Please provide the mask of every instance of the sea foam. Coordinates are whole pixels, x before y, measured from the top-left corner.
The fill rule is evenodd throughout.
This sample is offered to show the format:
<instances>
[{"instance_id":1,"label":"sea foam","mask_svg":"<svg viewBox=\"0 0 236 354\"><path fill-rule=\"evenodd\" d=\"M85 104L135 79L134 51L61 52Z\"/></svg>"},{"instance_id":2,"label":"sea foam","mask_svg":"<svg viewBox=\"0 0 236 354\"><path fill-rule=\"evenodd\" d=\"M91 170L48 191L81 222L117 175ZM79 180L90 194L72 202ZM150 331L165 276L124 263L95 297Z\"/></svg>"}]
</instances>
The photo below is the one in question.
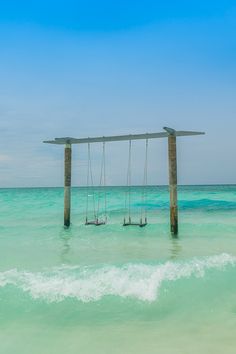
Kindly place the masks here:
<instances>
[{"instance_id":1,"label":"sea foam","mask_svg":"<svg viewBox=\"0 0 236 354\"><path fill-rule=\"evenodd\" d=\"M97 301L101 299L105 296L116 296L124 298L135 298L139 300L152 302L158 299L159 291L163 282L171 281L175 281L182 278L197 277L203 277L208 269L214 269L223 270L227 265L235 266L236 262L236 257L223 252L223 254L201 258L195 258L189 261L175 262L168 261L162 264L155 265L139 264L127 264L120 266L113 266L109 265L98 268L92 267L70 266L64 266L41 272L36 273L14 269L0 273L0 287L10 286L14 286L31 295L33 299L41 299L50 302L59 302L66 298L75 298L83 302Z\"/></svg>"}]
</instances>

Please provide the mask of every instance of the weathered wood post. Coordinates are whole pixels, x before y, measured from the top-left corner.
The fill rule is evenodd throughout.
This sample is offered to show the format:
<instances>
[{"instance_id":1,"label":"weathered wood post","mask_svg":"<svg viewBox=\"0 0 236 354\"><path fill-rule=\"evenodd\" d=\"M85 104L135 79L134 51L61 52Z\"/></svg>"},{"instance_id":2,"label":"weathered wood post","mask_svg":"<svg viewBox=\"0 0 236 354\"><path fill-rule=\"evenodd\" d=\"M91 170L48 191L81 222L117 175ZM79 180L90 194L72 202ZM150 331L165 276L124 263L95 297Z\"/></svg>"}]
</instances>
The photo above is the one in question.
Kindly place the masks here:
<instances>
[{"instance_id":1,"label":"weathered wood post","mask_svg":"<svg viewBox=\"0 0 236 354\"><path fill-rule=\"evenodd\" d=\"M64 165L64 226L69 228L70 224L70 220L71 200L71 159L72 153L71 144L66 142L65 146Z\"/></svg>"},{"instance_id":2,"label":"weathered wood post","mask_svg":"<svg viewBox=\"0 0 236 354\"><path fill-rule=\"evenodd\" d=\"M177 190L177 164L176 143L176 139L175 130L170 128L163 128L168 132L169 136L168 137L168 145L169 167L169 182L170 204L170 224L171 232L173 236L177 236L178 234L178 211Z\"/></svg>"}]
</instances>

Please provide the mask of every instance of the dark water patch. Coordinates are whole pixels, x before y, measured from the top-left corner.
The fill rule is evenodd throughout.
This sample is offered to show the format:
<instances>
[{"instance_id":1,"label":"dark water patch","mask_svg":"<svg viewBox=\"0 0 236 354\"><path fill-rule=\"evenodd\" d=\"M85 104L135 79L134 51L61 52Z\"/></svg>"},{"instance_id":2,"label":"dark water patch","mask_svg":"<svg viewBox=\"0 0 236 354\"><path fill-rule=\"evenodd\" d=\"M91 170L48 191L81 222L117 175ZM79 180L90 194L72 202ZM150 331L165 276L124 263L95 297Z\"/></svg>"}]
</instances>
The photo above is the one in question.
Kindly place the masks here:
<instances>
[{"instance_id":1,"label":"dark water patch","mask_svg":"<svg viewBox=\"0 0 236 354\"><path fill-rule=\"evenodd\" d=\"M184 210L199 209L203 209L207 211L217 211L232 210L236 210L236 201L234 202L235 201L216 200L207 198L204 198L196 200L191 200L179 201L179 205L180 209Z\"/></svg>"},{"instance_id":2,"label":"dark water patch","mask_svg":"<svg viewBox=\"0 0 236 354\"><path fill-rule=\"evenodd\" d=\"M236 210L236 200L235 202L233 201L217 200L206 198L201 198L203 199L191 200L181 200L181 198L178 202L178 205L180 210L197 210L214 211L235 210ZM132 207L136 208L140 208L144 207L148 210L165 210L169 209L169 201L159 201L155 202L148 202L144 204L140 203L136 203L132 204Z\"/></svg>"}]
</instances>

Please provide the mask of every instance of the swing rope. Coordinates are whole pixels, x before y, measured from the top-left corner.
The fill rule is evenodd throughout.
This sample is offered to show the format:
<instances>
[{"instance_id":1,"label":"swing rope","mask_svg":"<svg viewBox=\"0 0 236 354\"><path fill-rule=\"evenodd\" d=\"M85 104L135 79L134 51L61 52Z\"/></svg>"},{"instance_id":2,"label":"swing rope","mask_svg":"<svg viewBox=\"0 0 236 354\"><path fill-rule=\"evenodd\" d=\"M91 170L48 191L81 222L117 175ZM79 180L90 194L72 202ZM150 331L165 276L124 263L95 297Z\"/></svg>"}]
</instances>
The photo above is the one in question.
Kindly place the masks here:
<instances>
[{"instance_id":1,"label":"swing rope","mask_svg":"<svg viewBox=\"0 0 236 354\"><path fill-rule=\"evenodd\" d=\"M103 174L104 172L103 179L104 195L104 208L105 218L105 222L107 222L107 200L106 183L106 156L105 145L105 141L103 144L103 155L104 159L103 168Z\"/></svg>"},{"instance_id":2,"label":"swing rope","mask_svg":"<svg viewBox=\"0 0 236 354\"><path fill-rule=\"evenodd\" d=\"M147 187L148 165L148 139L146 139L145 156L142 186L141 197L140 195L141 201L140 218L139 222L132 222L131 217L131 176L132 168L131 164L132 160L132 149L131 140L129 140L129 151L128 158L127 179L126 183L125 204L125 214L123 226L133 225L142 227L147 225L147 209L146 205L147 197ZM128 220L126 220L127 214L128 216Z\"/></svg>"},{"instance_id":3,"label":"swing rope","mask_svg":"<svg viewBox=\"0 0 236 354\"><path fill-rule=\"evenodd\" d=\"M143 182L142 199L142 203L141 214L140 223L141 221L141 224L144 217L144 222L147 223L147 208L146 204L147 200L147 182L148 164L148 139L146 139L145 157L144 169L143 178Z\"/></svg>"},{"instance_id":4,"label":"swing rope","mask_svg":"<svg viewBox=\"0 0 236 354\"><path fill-rule=\"evenodd\" d=\"M128 216L129 222L131 222L131 159L132 147L131 140L129 140L129 148L128 163L127 174L126 185L125 202L125 211ZM126 219L124 217L124 224L126 223Z\"/></svg>"},{"instance_id":5,"label":"swing rope","mask_svg":"<svg viewBox=\"0 0 236 354\"><path fill-rule=\"evenodd\" d=\"M105 154L105 142L103 142L103 150L102 155L101 170L100 175L99 190L98 194L97 211L97 222L100 210L101 188L103 188L104 200L104 205L105 223L107 220L107 205L106 186L106 173Z\"/></svg>"},{"instance_id":6,"label":"swing rope","mask_svg":"<svg viewBox=\"0 0 236 354\"><path fill-rule=\"evenodd\" d=\"M90 182L91 183L91 187L93 203L93 210L94 218L97 219L96 213L95 202L95 197L94 188L93 177L91 160L91 156L90 143L88 143L88 157L87 174L87 192L86 209L86 223L88 220L88 216L89 198L90 187L89 189Z\"/></svg>"}]
</instances>

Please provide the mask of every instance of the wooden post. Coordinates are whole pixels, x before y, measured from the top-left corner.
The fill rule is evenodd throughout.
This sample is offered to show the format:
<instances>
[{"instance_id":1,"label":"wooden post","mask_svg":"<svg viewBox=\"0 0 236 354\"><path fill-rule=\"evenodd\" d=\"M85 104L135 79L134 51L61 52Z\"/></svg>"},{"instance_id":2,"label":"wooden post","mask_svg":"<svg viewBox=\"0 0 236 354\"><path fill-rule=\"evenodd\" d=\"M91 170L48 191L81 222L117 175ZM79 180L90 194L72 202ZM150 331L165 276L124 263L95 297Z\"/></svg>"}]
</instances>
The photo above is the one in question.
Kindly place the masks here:
<instances>
[{"instance_id":1,"label":"wooden post","mask_svg":"<svg viewBox=\"0 0 236 354\"><path fill-rule=\"evenodd\" d=\"M177 165L176 144L176 137L174 134L170 134L168 138L168 142L169 164L169 182L170 204L170 221L171 233L175 236L177 236L178 232L178 215L177 194Z\"/></svg>"},{"instance_id":2,"label":"wooden post","mask_svg":"<svg viewBox=\"0 0 236 354\"><path fill-rule=\"evenodd\" d=\"M71 144L67 143L65 146L64 165L64 226L69 228L70 224L70 220L71 200L71 154L72 156Z\"/></svg>"}]
</instances>

